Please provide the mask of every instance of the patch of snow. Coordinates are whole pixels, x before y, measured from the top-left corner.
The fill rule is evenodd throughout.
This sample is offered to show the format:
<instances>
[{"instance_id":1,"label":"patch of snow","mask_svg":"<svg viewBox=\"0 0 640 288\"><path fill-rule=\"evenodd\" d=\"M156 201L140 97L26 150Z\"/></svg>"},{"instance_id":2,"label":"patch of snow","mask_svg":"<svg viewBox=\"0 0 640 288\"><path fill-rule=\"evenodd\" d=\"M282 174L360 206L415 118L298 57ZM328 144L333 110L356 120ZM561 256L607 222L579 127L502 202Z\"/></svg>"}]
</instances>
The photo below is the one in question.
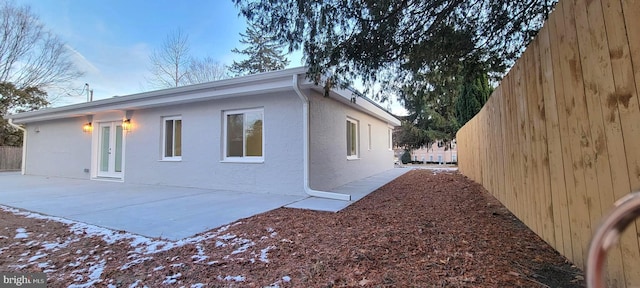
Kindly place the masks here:
<instances>
[{"instance_id":1,"label":"patch of snow","mask_svg":"<svg viewBox=\"0 0 640 288\"><path fill-rule=\"evenodd\" d=\"M141 257L143 258L138 258L132 261L126 263L120 267L120 270L123 271L131 267L144 262L148 260L152 260L154 258L152 257Z\"/></svg>"},{"instance_id":2,"label":"patch of snow","mask_svg":"<svg viewBox=\"0 0 640 288\"><path fill-rule=\"evenodd\" d=\"M197 251L198 251L196 255L194 255L191 257L192 259L195 263L199 263L209 258L209 256L206 256L204 251L204 247L200 244L197 244L196 247Z\"/></svg>"},{"instance_id":3,"label":"patch of snow","mask_svg":"<svg viewBox=\"0 0 640 288\"><path fill-rule=\"evenodd\" d=\"M223 280L227 281L244 282L246 278L245 277L240 275L236 276L232 276L228 275L223 278Z\"/></svg>"},{"instance_id":4,"label":"patch of snow","mask_svg":"<svg viewBox=\"0 0 640 288\"><path fill-rule=\"evenodd\" d=\"M106 260L103 260L98 263L90 267L88 271L89 273L89 278L87 283L79 284L72 284L67 287L69 288L75 288L92 287L96 285L93 285L102 281L100 278L104 270L106 264Z\"/></svg>"},{"instance_id":5,"label":"patch of snow","mask_svg":"<svg viewBox=\"0 0 640 288\"><path fill-rule=\"evenodd\" d=\"M255 244L254 242L248 239L245 239L242 238L234 240L234 244L237 244L241 246L235 250L231 253L232 255L242 253L252 246L256 245Z\"/></svg>"},{"instance_id":6,"label":"patch of snow","mask_svg":"<svg viewBox=\"0 0 640 288\"><path fill-rule=\"evenodd\" d=\"M41 268L45 268L52 267L49 262L41 262L43 263L39 263L38 262L37 267Z\"/></svg>"},{"instance_id":7,"label":"patch of snow","mask_svg":"<svg viewBox=\"0 0 640 288\"><path fill-rule=\"evenodd\" d=\"M192 288L201 288L205 287L205 284L199 283L195 283L197 284L193 284L189 287Z\"/></svg>"},{"instance_id":8,"label":"patch of snow","mask_svg":"<svg viewBox=\"0 0 640 288\"><path fill-rule=\"evenodd\" d=\"M128 287L131 288L136 288L141 282L141 280L136 280L136 281L129 285Z\"/></svg>"},{"instance_id":9,"label":"patch of snow","mask_svg":"<svg viewBox=\"0 0 640 288\"><path fill-rule=\"evenodd\" d=\"M265 288L278 288L282 287L280 285L282 282L287 283L291 281L291 278L288 276L283 276L282 279L277 281L273 283L268 286L262 287Z\"/></svg>"},{"instance_id":10,"label":"patch of snow","mask_svg":"<svg viewBox=\"0 0 640 288\"><path fill-rule=\"evenodd\" d=\"M171 264L170 266L174 268L183 267L186 265L183 263L178 263L176 264Z\"/></svg>"},{"instance_id":11,"label":"patch of snow","mask_svg":"<svg viewBox=\"0 0 640 288\"><path fill-rule=\"evenodd\" d=\"M219 241L216 241L215 247L223 247L227 246L227 244L223 242Z\"/></svg>"},{"instance_id":12,"label":"patch of snow","mask_svg":"<svg viewBox=\"0 0 640 288\"><path fill-rule=\"evenodd\" d=\"M92 279L99 279L102 274L106 264L106 260L102 260L97 264L89 268L89 273L90 271L89 278Z\"/></svg>"},{"instance_id":13,"label":"patch of snow","mask_svg":"<svg viewBox=\"0 0 640 288\"><path fill-rule=\"evenodd\" d=\"M57 251L68 246L68 245L72 243L77 242L81 239L77 238L73 239L69 237L65 240L66 241L60 243L56 242L44 242L40 245L46 250L52 250ZM77 249L76 254L78 254L82 253L82 250L78 250Z\"/></svg>"},{"instance_id":14,"label":"patch of snow","mask_svg":"<svg viewBox=\"0 0 640 288\"><path fill-rule=\"evenodd\" d=\"M17 270L21 270L29 266L28 264L23 264L25 265L8 265L8 268L15 268Z\"/></svg>"},{"instance_id":15,"label":"patch of snow","mask_svg":"<svg viewBox=\"0 0 640 288\"><path fill-rule=\"evenodd\" d=\"M29 258L28 262L34 262L39 259L48 255L49 254L43 253L42 254L38 254Z\"/></svg>"},{"instance_id":16,"label":"patch of snow","mask_svg":"<svg viewBox=\"0 0 640 288\"><path fill-rule=\"evenodd\" d=\"M261 250L261 254L259 259L260 261L265 263L269 263L269 261L267 257L267 253L271 250L277 248L274 246L269 246Z\"/></svg>"},{"instance_id":17,"label":"patch of snow","mask_svg":"<svg viewBox=\"0 0 640 288\"><path fill-rule=\"evenodd\" d=\"M183 275L180 273L178 273L170 276L166 276L164 281L161 283L166 284L172 284L177 282L177 280Z\"/></svg>"},{"instance_id":18,"label":"patch of snow","mask_svg":"<svg viewBox=\"0 0 640 288\"><path fill-rule=\"evenodd\" d=\"M209 258L209 256L198 255L194 255L190 258L192 258L193 262L198 263L199 263Z\"/></svg>"},{"instance_id":19,"label":"patch of snow","mask_svg":"<svg viewBox=\"0 0 640 288\"><path fill-rule=\"evenodd\" d=\"M164 269L166 267L164 266L160 265L162 266L158 266L154 268L153 267L153 271L159 271Z\"/></svg>"},{"instance_id":20,"label":"patch of snow","mask_svg":"<svg viewBox=\"0 0 640 288\"><path fill-rule=\"evenodd\" d=\"M23 239L28 238L29 234L30 233L27 233L25 228L17 228L16 231L17 234L15 235L14 239Z\"/></svg>"},{"instance_id":21,"label":"patch of snow","mask_svg":"<svg viewBox=\"0 0 640 288\"><path fill-rule=\"evenodd\" d=\"M81 265L81 262L77 261L75 262L74 262L67 264L67 267L77 267Z\"/></svg>"},{"instance_id":22,"label":"patch of snow","mask_svg":"<svg viewBox=\"0 0 640 288\"><path fill-rule=\"evenodd\" d=\"M236 235L227 233L227 234L220 236L217 237L218 239L227 240L233 239L237 237Z\"/></svg>"}]
</instances>

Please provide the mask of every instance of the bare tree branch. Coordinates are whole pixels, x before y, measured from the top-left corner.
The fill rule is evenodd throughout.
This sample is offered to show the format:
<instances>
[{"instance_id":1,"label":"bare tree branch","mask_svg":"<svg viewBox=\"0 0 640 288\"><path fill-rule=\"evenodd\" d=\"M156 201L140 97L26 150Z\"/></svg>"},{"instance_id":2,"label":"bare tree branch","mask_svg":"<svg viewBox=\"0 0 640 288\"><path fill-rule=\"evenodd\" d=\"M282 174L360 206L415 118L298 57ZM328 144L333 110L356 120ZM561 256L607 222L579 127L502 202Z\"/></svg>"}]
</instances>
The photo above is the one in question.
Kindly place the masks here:
<instances>
[{"instance_id":1,"label":"bare tree branch","mask_svg":"<svg viewBox=\"0 0 640 288\"><path fill-rule=\"evenodd\" d=\"M152 66L150 68L153 78L147 80L153 85L159 88L177 87L185 84L188 66L190 61L189 56L190 48L188 42L188 35L179 29L168 35L160 49L155 51L150 57Z\"/></svg>"},{"instance_id":2,"label":"bare tree branch","mask_svg":"<svg viewBox=\"0 0 640 288\"><path fill-rule=\"evenodd\" d=\"M82 74L73 63L70 58L70 51L58 37L45 29L39 21L39 17L33 14L28 6L18 6L8 1L0 1L0 82L12 83L19 89L27 87L35 87L45 90L54 86L62 86L69 85L71 80L81 76Z\"/></svg>"},{"instance_id":3,"label":"bare tree branch","mask_svg":"<svg viewBox=\"0 0 640 288\"><path fill-rule=\"evenodd\" d=\"M195 84L202 83L224 79L229 78L228 67L224 65L210 57L206 57L202 59L192 59L189 64L188 71L186 75L186 84Z\"/></svg>"}]
</instances>

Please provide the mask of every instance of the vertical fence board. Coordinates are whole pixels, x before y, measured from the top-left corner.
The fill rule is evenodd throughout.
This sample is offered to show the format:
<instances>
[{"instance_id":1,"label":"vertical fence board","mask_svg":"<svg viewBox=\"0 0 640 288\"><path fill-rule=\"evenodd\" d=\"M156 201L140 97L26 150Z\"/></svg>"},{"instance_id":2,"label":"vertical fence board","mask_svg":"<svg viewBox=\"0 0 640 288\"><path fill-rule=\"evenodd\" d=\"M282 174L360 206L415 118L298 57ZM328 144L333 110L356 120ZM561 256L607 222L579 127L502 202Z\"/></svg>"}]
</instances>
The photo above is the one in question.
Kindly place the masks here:
<instances>
[{"instance_id":1,"label":"vertical fence board","mask_svg":"<svg viewBox=\"0 0 640 288\"><path fill-rule=\"evenodd\" d=\"M519 90L520 84L519 86L520 67L513 67L510 72L512 72L510 84L511 83L509 96L512 98L511 107L513 115L513 130L512 135L515 139L514 154L515 163L514 167L515 191L517 191L516 198L517 215L523 222L527 223L528 219L523 211L522 206L528 201L525 197L526 193L524 189L525 185L526 185L523 173L524 165L522 155L523 151L521 136L519 132L520 123L519 114L520 114L519 107L519 100L520 94Z\"/></svg>"},{"instance_id":2,"label":"vertical fence board","mask_svg":"<svg viewBox=\"0 0 640 288\"><path fill-rule=\"evenodd\" d=\"M533 72L535 76L534 83L535 87L534 116L534 126L536 130L537 144L536 156L539 164L538 171L541 183L541 190L538 192L541 193L541 221L545 236L545 240L553 246L557 245L555 236L552 198L549 171L548 142L546 131L547 131L546 108L545 99L543 93L543 80L544 76L541 69L542 53L541 43L545 37L538 37L535 42L535 47ZM548 33L545 29L542 33Z\"/></svg>"},{"instance_id":3,"label":"vertical fence board","mask_svg":"<svg viewBox=\"0 0 640 288\"><path fill-rule=\"evenodd\" d=\"M534 224L535 230L539 232L540 237L546 240L547 236L543 227L541 214L543 201L542 196L541 178L538 170L540 162L537 155L539 136L537 130L535 118L537 103L537 99L533 96L538 93L535 81L536 76L534 70L537 41L535 40L529 44L528 49L531 52L523 56L525 67L523 76L525 81L525 91L523 98L526 104L526 110L524 130L528 132L529 136L528 140L529 150L528 160L529 164L527 175L529 175L530 182L529 186L531 190L527 193L532 196L530 204L533 206L529 209L532 213L532 220Z\"/></svg>"},{"instance_id":4,"label":"vertical fence board","mask_svg":"<svg viewBox=\"0 0 640 288\"><path fill-rule=\"evenodd\" d=\"M576 48L578 44L576 32L576 22L574 17L575 1L565 1L563 8L565 23L565 38L561 46L561 65L564 82L564 93L569 130L569 138L573 163L567 163L573 166L573 179L575 187L575 193L571 195L569 202L572 207L572 231L574 254L579 255L586 254L588 239L591 233L591 229L586 192L585 172L583 158L583 148L588 142L585 125L586 116L584 110L584 91L580 59ZM576 264L582 266L585 260L581 257L576 259Z\"/></svg>"},{"instance_id":5,"label":"vertical fence board","mask_svg":"<svg viewBox=\"0 0 640 288\"><path fill-rule=\"evenodd\" d=\"M569 136L568 105L565 100L565 88L564 86L566 81L564 77L563 68L566 65L561 65L564 60L562 53L565 37L564 1L557 3L555 18L556 28L552 40L552 51L554 75L556 102L558 111L560 128L560 133L563 137L562 142L562 154L566 193L566 208L568 216L568 228L563 231L565 239L570 239L569 247L572 249L564 255L572 255L571 259L578 259L582 255L582 248L578 238L573 236L577 234L579 229L574 215L575 207L573 203L576 193L576 188L573 171L573 167L572 142Z\"/></svg>"},{"instance_id":6,"label":"vertical fence board","mask_svg":"<svg viewBox=\"0 0 640 288\"><path fill-rule=\"evenodd\" d=\"M512 69L515 73L510 77L509 96L511 99L510 107L512 115L512 131L511 135L514 140L513 153L514 165L512 166L514 174L513 173L514 185L514 193L515 199L512 205L516 207L516 216L524 222L525 219L521 208L526 202L524 189L522 188L524 184L524 180L522 176L522 158L520 152L522 143L519 137L519 132L518 109L517 100L518 96L516 86L516 77L518 74L517 70Z\"/></svg>"},{"instance_id":7,"label":"vertical fence board","mask_svg":"<svg viewBox=\"0 0 640 288\"><path fill-rule=\"evenodd\" d=\"M550 198L552 207L554 238L555 236L555 246L558 251L564 255L571 250L569 239L565 239L563 229L569 230L569 224L568 211L566 201L566 190L564 178L564 172L562 160L562 147L559 124L554 81L554 75L550 42L551 34L555 32L555 20L553 17L546 26L542 28L539 33L540 45L540 51L542 79L542 91L544 102L547 151L546 156L548 160L548 169L547 174L549 177Z\"/></svg>"},{"instance_id":8,"label":"vertical fence board","mask_svg":"<svg viewBox=\"0 0 640 288\"><path fill-rule=\"evenodd\" d=\"M577 119L580 128L582 161L586 186L585 193L585 197L589 219L590 234L593 234L599 223L602 215L600 206L599 185L604 186L608 190L610 186L606 183L604 173L596 174L597 157L594 142L594 138L601 129L602 123L602 117L600 109L597 105L591 105L593 97L588 97L591 95L598 95L591 90L597 90L597 84L592 83L588 83L588 73L593 72L595 63L590 63L585 59L593 59L588 56L597 52L596 42L598 37L589 34L595 34L600 32L591 29L589 21L597 21L598 16L596 11L591 11L591 13L587 13L586 4L584 0L575 0L574 13L576 21L576 33L581 66L581 77L578 77L583 84L583 97L579 98L580 102L576 107L580 110L580 115L585 115Z\"/></svg>"}]
</instances>

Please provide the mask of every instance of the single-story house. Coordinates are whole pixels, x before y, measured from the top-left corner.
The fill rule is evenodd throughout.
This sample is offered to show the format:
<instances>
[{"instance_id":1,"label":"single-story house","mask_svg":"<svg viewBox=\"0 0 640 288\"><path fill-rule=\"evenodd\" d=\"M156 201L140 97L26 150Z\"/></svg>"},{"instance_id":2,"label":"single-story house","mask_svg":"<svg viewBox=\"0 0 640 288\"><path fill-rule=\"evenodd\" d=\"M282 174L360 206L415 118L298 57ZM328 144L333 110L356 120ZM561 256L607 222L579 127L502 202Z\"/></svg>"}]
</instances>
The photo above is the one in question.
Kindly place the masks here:
<instances>
[{"instance_id":1,"label":"single-story house","mask_svg":"<svg viewBox=\"0 0 640 288\"><path fill-rule=\"evenodd\" d=\"M302 67L234 78L200 84L154 91L10 115L9 122L24 131L23 174L126 182L130 183L177 186L252 192L303 195L349 200L348 194L331 193L331 189L393 168L392 129L401 124L397 118L370 100L349 89L332 89L326 98L324 88L305 79L306 68Z\"/></svg>"}]
</instances>

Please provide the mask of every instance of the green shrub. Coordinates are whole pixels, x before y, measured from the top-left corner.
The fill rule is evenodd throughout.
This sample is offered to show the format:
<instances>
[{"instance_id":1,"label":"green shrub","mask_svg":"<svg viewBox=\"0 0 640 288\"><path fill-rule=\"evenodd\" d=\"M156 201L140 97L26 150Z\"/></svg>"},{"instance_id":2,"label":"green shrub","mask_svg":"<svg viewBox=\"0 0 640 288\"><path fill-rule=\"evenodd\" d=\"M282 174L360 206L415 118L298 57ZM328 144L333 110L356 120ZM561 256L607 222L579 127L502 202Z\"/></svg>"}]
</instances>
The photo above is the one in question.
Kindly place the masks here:
<instances>
[{"instance_id":1,"label":"green shrub","mask_svg":"<svg viewBox=\"0 0 640 288\"><path fill-rule=\"evenodd\" d=\"M406 151L401 155L401 160L402 164L406 164L411 162L411 155L409 151L408 150L404 150Z\"/></svg>"}]
</instances>

